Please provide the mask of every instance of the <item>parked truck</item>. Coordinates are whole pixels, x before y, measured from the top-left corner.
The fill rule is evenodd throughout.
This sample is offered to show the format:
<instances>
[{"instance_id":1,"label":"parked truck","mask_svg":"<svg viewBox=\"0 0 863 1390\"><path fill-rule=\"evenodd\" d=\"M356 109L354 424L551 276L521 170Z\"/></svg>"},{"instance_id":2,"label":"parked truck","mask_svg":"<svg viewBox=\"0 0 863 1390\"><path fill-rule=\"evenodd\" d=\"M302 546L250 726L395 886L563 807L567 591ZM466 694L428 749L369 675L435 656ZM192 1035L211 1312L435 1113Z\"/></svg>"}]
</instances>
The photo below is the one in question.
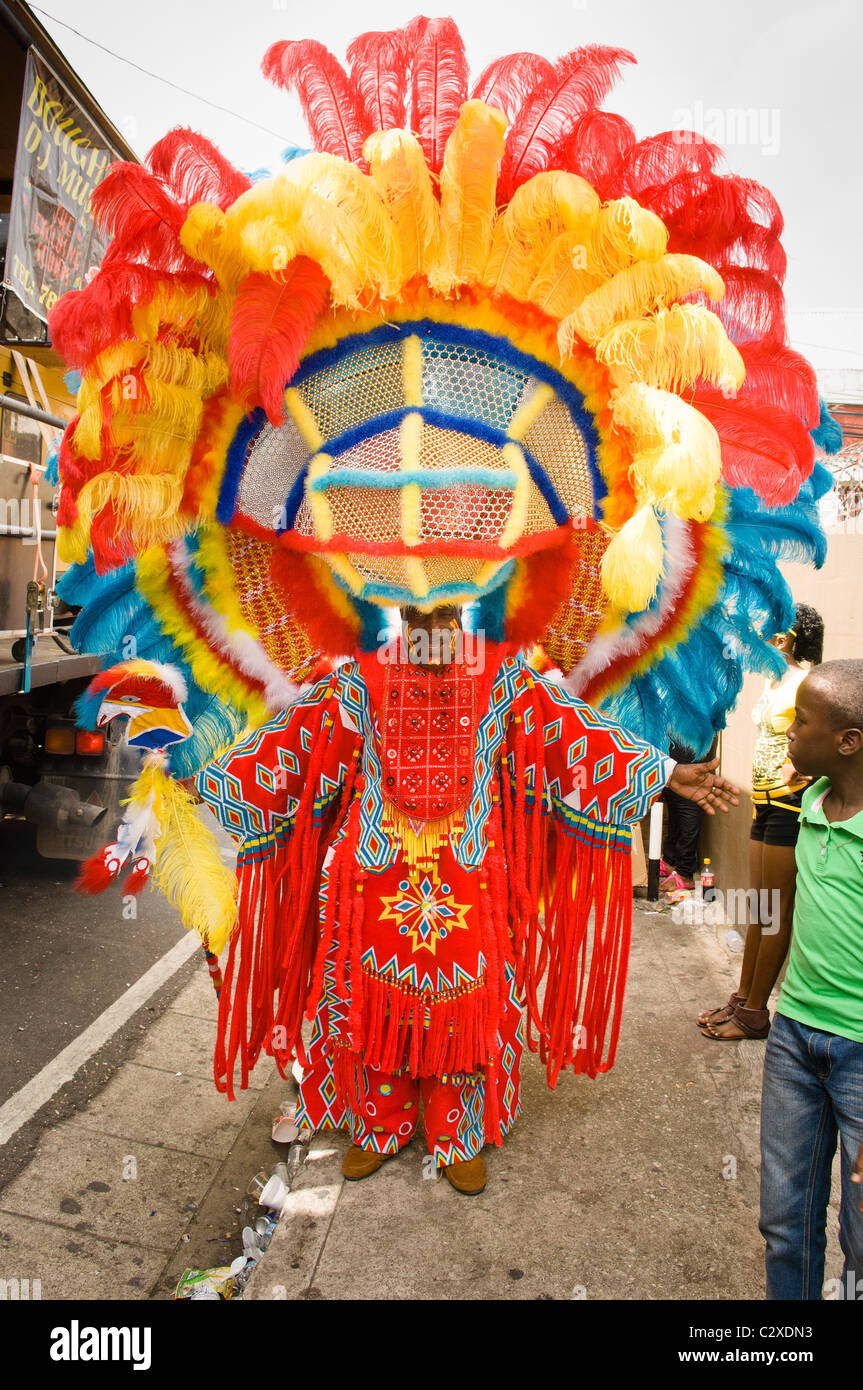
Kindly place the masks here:
<instances>
[{"instance_id":1,"label":"parked truck","mask_svg":"<svg viewBox=\"0 0 863 1390\"><path fill-rule=\"evenodd\" d=\"M74 414L76 385L51 347L46 318L60 294L83 283L104 249L89 212L89 194L114 158L137 158L29 8L18 0L0 0L0 66L5 82L0 102L0 376L0 850L2 858L4 822L26 820L35 825L38 852L50 858L85 858L107 840L121 815L121 802L138 768L138 755L127 748L120 733L77 729L72 705L100 664L97 657L77 653L68 636L75 614L60 601L56 588L64 570L56 548L57 479L55 459L63 429Z\"/></svg>"}]
</instances>

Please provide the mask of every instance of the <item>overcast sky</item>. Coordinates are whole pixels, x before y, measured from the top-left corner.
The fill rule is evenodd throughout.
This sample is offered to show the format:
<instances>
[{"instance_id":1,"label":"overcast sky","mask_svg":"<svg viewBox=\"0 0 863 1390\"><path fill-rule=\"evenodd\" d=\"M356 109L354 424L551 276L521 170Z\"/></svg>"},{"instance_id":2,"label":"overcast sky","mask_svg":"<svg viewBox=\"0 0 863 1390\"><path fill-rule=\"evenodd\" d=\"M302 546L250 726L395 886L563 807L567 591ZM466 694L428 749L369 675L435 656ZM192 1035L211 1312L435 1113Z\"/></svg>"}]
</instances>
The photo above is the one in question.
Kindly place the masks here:
<instances>
[{"instance_id":1,"label":"overcast sky","mask_svg":"<svg viewBox=\"0 0 863 1390\"><path fill-rule=\"evenodd\" d=\"M783 240L790 263L785 287L793 320L810 337L814 311L838 311L848 366L863 365L863 277L861 249L863 218L863 4L856 0L722 0L716 5L692 0L487 0L456 0L435 13L451 13L463 32L474 77L493 56L525 48L553 57L586 42L607 42L630 48L639 64L627 69L605 105L629 118L640 137L683 124L700 130L726 148L729 170L760 180L776 194L787 222ZM264 81L258 67L267 45L280 38L317 37L343 61L346 46L360 31L397 27L412 17L414 8L397 0L320 0L316 5L280 0L149 0L129 6L109 0L45 0L50 14L124 57L246 118L224 114L139 72L89 44L37 10L41 20L129 142L142 156L167 128L183 123L206 133L242 169L275 168L284 145L309 143L297 101Z\"/></svg>"}]
</instances>

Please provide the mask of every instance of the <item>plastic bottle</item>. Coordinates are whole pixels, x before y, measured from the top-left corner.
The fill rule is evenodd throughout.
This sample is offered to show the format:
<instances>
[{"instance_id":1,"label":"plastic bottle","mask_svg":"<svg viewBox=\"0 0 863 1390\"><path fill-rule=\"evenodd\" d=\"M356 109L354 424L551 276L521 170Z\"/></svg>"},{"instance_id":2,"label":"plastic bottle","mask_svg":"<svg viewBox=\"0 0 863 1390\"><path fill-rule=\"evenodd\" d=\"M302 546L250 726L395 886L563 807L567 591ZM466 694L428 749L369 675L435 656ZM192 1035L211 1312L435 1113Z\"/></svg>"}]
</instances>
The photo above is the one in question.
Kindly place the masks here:
<instances>
[{"instance_id":1,"label":"plastic bottle","mask_svg":"<svg viewBox=\"0 0 863 1390\"><path fill-rule=\"evenodd\" d=\"M700 878L701 895L705 903L714 902L716 897L715 882L715 877L711 865L711 861L708 857L703 860L703 866Z\"/></svg>"}]
</instances>

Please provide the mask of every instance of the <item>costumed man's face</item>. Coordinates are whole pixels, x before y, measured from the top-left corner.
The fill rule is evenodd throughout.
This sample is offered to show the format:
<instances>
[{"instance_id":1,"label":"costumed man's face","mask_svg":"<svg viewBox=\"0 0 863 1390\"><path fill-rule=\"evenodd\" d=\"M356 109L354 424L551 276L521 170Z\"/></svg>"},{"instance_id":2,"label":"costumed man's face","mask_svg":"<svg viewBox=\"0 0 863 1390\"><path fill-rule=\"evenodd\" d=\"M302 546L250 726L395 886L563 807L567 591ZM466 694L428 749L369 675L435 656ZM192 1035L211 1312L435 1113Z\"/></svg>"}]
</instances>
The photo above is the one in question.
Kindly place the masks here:
<instances>
[{"instance_id":1,"label":"costumed man's face","mask_svg":"<svg viewBox=\"0 0 863 1390\"><path fill-rule=\"evenodd\" d=\"M429 613L424 613L415 608L407 607L401 610L403 635L411 661L418 665L435 667L449 663L455 658L457 643L457 635L461 630L460 608L451 606L436 609Z\"/></svg>"}]
</instances>

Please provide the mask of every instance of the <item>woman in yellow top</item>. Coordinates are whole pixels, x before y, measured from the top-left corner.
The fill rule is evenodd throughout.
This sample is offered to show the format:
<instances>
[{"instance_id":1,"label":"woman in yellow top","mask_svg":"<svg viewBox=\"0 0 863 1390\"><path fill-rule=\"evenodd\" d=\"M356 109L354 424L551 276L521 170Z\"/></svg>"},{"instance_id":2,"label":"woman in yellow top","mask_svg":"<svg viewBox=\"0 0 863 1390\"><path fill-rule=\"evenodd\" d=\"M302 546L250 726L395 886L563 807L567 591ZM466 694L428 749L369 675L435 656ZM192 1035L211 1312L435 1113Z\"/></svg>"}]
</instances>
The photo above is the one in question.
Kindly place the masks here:
<instances>
[{"instance_id":1,"label":"woman in yellow top","mask_svg":"<svg viewBox=\"0 0 863 1390\"><path fill-rule=\"evenodd\" d=\"M813 665L821 662L823 643L823 622L817 611L805 604L796 604L794 628L771 639L784 656L788 670L782 679L767 683L751 715L759 730L754 753L752 788L753 818L750 836L750 887L749 906L750 916L738 989L723 1007L701 1014L697 1020L706 1038L724 1041L767 1037L770 1025L767 1003L790 945L796 877L795 856L801 798L809 779L800 775L788 758L787 731L794 719L797 689Z\"/></svg>"}]
</instances>

